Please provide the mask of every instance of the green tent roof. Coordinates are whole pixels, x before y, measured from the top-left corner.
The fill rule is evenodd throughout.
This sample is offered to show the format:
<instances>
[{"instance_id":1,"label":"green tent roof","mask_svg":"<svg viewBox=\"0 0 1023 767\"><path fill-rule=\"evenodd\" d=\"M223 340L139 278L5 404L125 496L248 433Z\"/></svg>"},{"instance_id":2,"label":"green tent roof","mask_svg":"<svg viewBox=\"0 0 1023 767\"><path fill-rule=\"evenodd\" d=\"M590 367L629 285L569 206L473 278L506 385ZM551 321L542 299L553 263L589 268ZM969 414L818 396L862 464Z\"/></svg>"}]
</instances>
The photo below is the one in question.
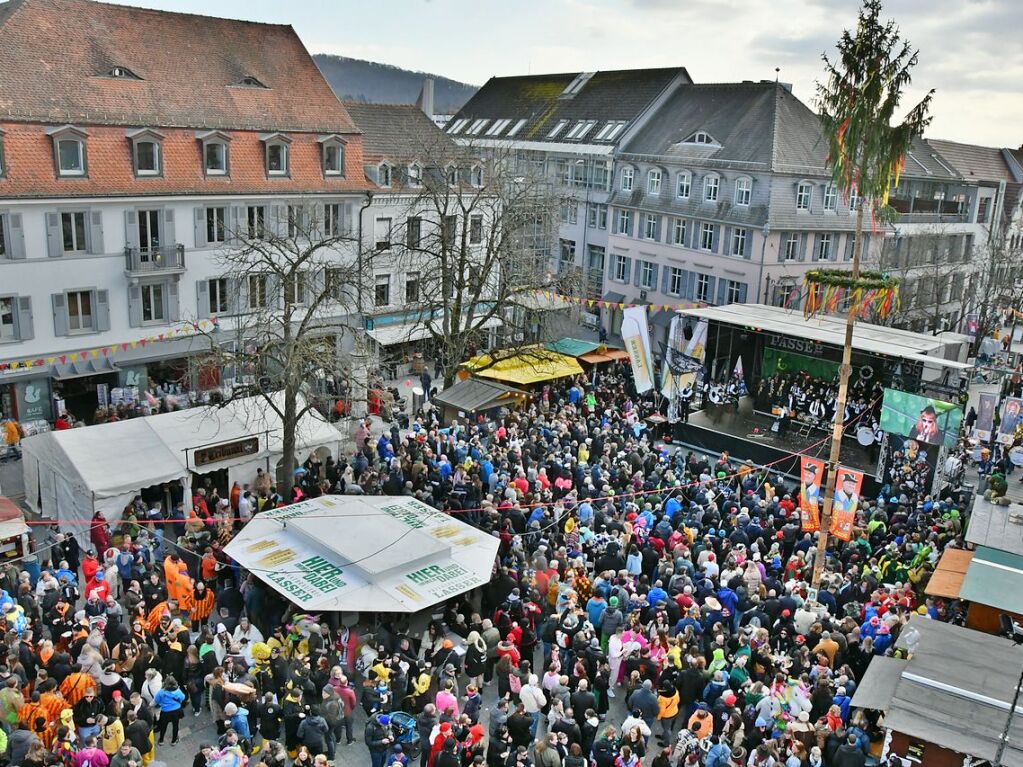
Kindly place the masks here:
<instances>
[{"instance_id":1,"label":"green tent roof","mask_svg":"<svg viewBox=\"0 0 1023 767\"><path fill-rule=\"evenodd\" d=\"M588 341L572 338L564 338L557 341L546 344L546 348L551 351L578 358L583 355L594 351L602 345L598 342Z\"/></svg>"},{"instance_id":2,"label":"green tent roof","mask_svg":"<svg viewBox=\"0 0 1023 767\"><path fill-rule=\"evenodd\" d=\"M959 594L960 598L979 603L1000 610L1023 615L1023 556L979 545L964 578Z\"/></svg>"}]
</instances>

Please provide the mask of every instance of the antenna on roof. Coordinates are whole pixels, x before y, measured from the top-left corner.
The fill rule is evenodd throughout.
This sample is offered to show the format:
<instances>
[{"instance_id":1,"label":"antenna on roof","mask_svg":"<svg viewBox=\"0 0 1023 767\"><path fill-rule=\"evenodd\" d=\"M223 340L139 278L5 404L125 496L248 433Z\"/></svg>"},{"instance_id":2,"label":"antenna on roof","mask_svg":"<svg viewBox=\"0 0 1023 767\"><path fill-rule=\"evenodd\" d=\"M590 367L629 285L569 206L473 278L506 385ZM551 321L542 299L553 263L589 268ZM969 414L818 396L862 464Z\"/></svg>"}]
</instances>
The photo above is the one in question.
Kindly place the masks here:
<instances>
[{"instance_id":1,"label":"antenna on roof","mask_svg":"<svg viewBox=\"0 0 1023 767\"><path fill-rule=\"evenodd\" d=\"M780 67L775 67L776 77L776 83L780 81L779 80Z\"/></svg>"}]
</instances>

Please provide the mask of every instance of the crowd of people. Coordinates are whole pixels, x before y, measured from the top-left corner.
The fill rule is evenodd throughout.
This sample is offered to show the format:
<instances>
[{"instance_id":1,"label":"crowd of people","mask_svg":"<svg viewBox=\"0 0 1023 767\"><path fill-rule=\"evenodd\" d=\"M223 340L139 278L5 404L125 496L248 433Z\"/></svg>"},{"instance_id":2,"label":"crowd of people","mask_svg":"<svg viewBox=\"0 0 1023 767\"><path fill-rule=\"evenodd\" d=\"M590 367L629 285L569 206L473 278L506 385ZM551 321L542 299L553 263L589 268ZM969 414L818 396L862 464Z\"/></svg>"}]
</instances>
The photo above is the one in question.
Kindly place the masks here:
<instances>
[{"instance_id":1,"label":"crowd of people","mask_svg":"<svg viewBox=\"0 0 1023 767\"><path fill-rule=\"evenodd\" d=\"M764 413L778 409L786 410L793 419L810 423L821 428L830 429L835 417L838 389L837 377L833 380L818 378L806 372L779 372L762 378L756 389L753 408ZM883 388L880 383L868 377L851 378L843 421L847 423L855 422L876 428L880 415L881 399Z\"/></svg>"},{"instance_id":2,"label":"crowd of people","mask_svg":"<svg viewBox=\"0 0 1023 767\"><path fill-rule=\"evenodd\" d=\"M492 421L439 423L427 407L403 430L397 424L380 434L363 425L353 455L304 462L292 491L296 499L328 493L408 493L501 539L492 582L443 605L423 636L391 616L379 615L372 635L342 615L307 616L225 556L222 549L245 519L284 500L265 475L259 489L203 490L168 512L140 496L113 529L98 515L84 545L66 529L41 548L39 577L8 563L0 572L7 655L0 659L0 751L12 766L140 767L155 758L196 767L282 767L353 763L344 750L363 739L373 767L636 767L641 763L664 767L860 767L878 736L875 719L850 704L872 656L894 653L902 626L913 613L958 621L958 606L923 598L921 588L943 548L962 544L964 500L956 487L913 501L890 494L861 502L854 539L831 550L817 602L807 601L815 541L800 530L797 487L763 466L673 449L653 440L644 423L655 402L634 392L628 366L615 364L592 377L545 387L522 409ZM204 717L209 711L216 727L194 756L175 746L184 717Z\"/></svg>"}]
</instances>

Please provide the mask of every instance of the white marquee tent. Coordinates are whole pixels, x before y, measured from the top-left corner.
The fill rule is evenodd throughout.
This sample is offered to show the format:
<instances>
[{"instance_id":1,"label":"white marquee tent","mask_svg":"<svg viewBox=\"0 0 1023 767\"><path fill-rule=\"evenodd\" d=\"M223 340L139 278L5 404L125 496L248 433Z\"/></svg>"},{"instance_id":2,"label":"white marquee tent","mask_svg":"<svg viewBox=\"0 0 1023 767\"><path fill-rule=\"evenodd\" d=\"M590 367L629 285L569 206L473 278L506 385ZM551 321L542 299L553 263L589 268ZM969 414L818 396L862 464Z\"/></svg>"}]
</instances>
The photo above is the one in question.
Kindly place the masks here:
<instances>
[{"instance_id":1,"label":"white marquee tent","mask_svg":"<svg viewBox=\"0 0 1023 767\"><path fill-rule=\"evenodd\" d=\"M376 496L324 496L257 515L224 549L228 555L301 608L310 611L416 612L491 581L499 539L410 497Z\"/></svg>"},{"instance_id":2,"label":"white marquee tent","mask_svg":"<svg viewBox=\"0 0 1023 767\"><path fill-rule=\"evenodd\" d=\"M227 468L229 481L252 482L258 467L268 468L272 475L281 456L283 431L280 419L261 397L249 397L218 407L201 407L82 428L38 434L23 440L23 465L27 502L44 516L58 520L90 520L96 511L103 511L108 520L118 519L124 506L144 488L168 482L182 481L187 495L192 471L201 474ZM296 433L299 462L309 452L323 447L337 457L344 435L312 409L301 418ZM210 451L233 446L237 449L225 450L221 461ZM206 451L205 461L197 468L196 451ZM279 393L274 396L276 405L284 400ZM300 398L299 410L306 406Z\"/></svg>"}]
</instances>

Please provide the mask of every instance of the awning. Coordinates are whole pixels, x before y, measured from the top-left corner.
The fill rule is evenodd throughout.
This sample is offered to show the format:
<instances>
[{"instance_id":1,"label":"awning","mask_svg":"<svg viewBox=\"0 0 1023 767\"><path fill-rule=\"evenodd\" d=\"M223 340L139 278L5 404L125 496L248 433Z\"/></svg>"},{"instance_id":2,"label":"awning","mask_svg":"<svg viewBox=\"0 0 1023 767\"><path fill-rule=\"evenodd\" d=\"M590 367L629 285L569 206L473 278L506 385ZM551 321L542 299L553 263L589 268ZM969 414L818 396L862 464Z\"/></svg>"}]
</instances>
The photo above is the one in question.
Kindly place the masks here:
<instances>
[{"instance_id":1,"label":"awning","mask_svg":"<svg viewBox=\"0 0 1023 767\"><path fill-rule=\"evenodd\" d=\"M504 405L511 405L525 400L526 393L519 389L504 385L498 382L476 378L471 378L458 382L440 392L432 398L432 402L468 413L480 412Z\"/></svg>"},{"instance_id":2,"label":"awning","mask_svg":"<svg viewBox=\"0 0 1023 767\"><path fill-rule=\"evenodd\" d=\"M30 532L28 525L26 524L21 510L13 501L6 497L0 495L0 541L13 537L22 535Z\"/></svg>"},{"instance_id":3,"label":"awning","mask_svg":"<svg viewBox=\"0 0 1023 767\"><path fill-rule=\"evenodd\" d=\"M873 656L862 680L858 684L851 703L855 707L883 711L887 709L896 690L907 661L902 659L880 656Z\"/></svg>"},{"instance_id":4,"label":"awning","mask_svg":"<svg viewBox=\"0 0 1023 767\"><path fill-rule=\"evenodd\" d=\"M976 550L961 585L958 597L1003 611L1019 614L1023 614L1023 557L1007 552L983 546L979 546Z\"/></svg>"},{"instance_id":5,"label":"awning","mask_svg":"<svg viewBox=\"0 0 1023 767\"><path fill-rule=\"evenodd\" d=\"M382 346L389 346L416 341L431 337L433 334L424 321L413 323L398 324L379 327L367 331L367 334ZM492 317L479 323L474 329L485 330L500 327L503 323L500 317Z\"/></svg>"},{"instance_id":6,"label":"awning","mask_svg":"<svg viewBox=\"0 0 1023 767\"><path fill-rule=\"evenodd\" d=\"M589 353L578 356L578 359L589 364L599 364L613 361L613 358L602 353L598 352L591 352Z\"/></svg>"},{"instance_id":7,"label":"awning","mask_svg":"<svg viewBox=\"0 0 1023 767\"><path fill-rule=\"evenodd\" d=\"M225 553L305 611L417 612L491 581L499 539L410 497L366 496L324 496L259 514L226 546Z\"/></svg>"},{"instance_id":8,"label":"awning","mask_svg":"<svg viewBox=\"0 0 1023 767\"><path fill-rule=\"evenodd\" d=\"M625 301L625 295L620 293L614 292L607 292L603 297L603 301L616 304L621 303Z\"/></svg>"},{"instance_id":9,"label":"awning","mask_svg":"<svg viewBox=\"0 0 1023 767\"><path fill-rule=\"evenodd\" d=\"M679 316L675 310L666 310L662 309L652 314L650 318L650 322L652 325L669 328L674 317Z\"/></svg>"},{"instance_id":10,"label":"awning","mask_svg":"<svg viewBox=\"0 0 1023 767\"><path fill-rule=\"evenodd\" d=\"M953 599L959 598L963 581L971 562L974 557L974 552L961 549L954 549L950 548L945 550L925 589L927 595L942 597Z\"/></svg>"},{"instance_id":11,"label":"awning","mask_svg":"<svg viewBox=\"0 0 1023 767\"><path fill-rule=\"evenodd\" d=\"M105 374L119 372L120 368L115 365L109 356L79 360L75 360L65 363L55 363L51 369L51 377L57 381L65 381L100 374Z\"/></svg>"},{"instance_id":12,"label":"awning","mask_svg":"<svg viewBox=\"0 0 1023 767\"><path fill-rule=\"evenodd\" d=\"M580 374L584 372L575 358L552 352L540 346L534 346L516 352L504 358L501 352L497 352L496 363L490 354L480 355L467 362L465 366L477 376L522 385L526 385Z\"/></svg>"}]
</instances>

